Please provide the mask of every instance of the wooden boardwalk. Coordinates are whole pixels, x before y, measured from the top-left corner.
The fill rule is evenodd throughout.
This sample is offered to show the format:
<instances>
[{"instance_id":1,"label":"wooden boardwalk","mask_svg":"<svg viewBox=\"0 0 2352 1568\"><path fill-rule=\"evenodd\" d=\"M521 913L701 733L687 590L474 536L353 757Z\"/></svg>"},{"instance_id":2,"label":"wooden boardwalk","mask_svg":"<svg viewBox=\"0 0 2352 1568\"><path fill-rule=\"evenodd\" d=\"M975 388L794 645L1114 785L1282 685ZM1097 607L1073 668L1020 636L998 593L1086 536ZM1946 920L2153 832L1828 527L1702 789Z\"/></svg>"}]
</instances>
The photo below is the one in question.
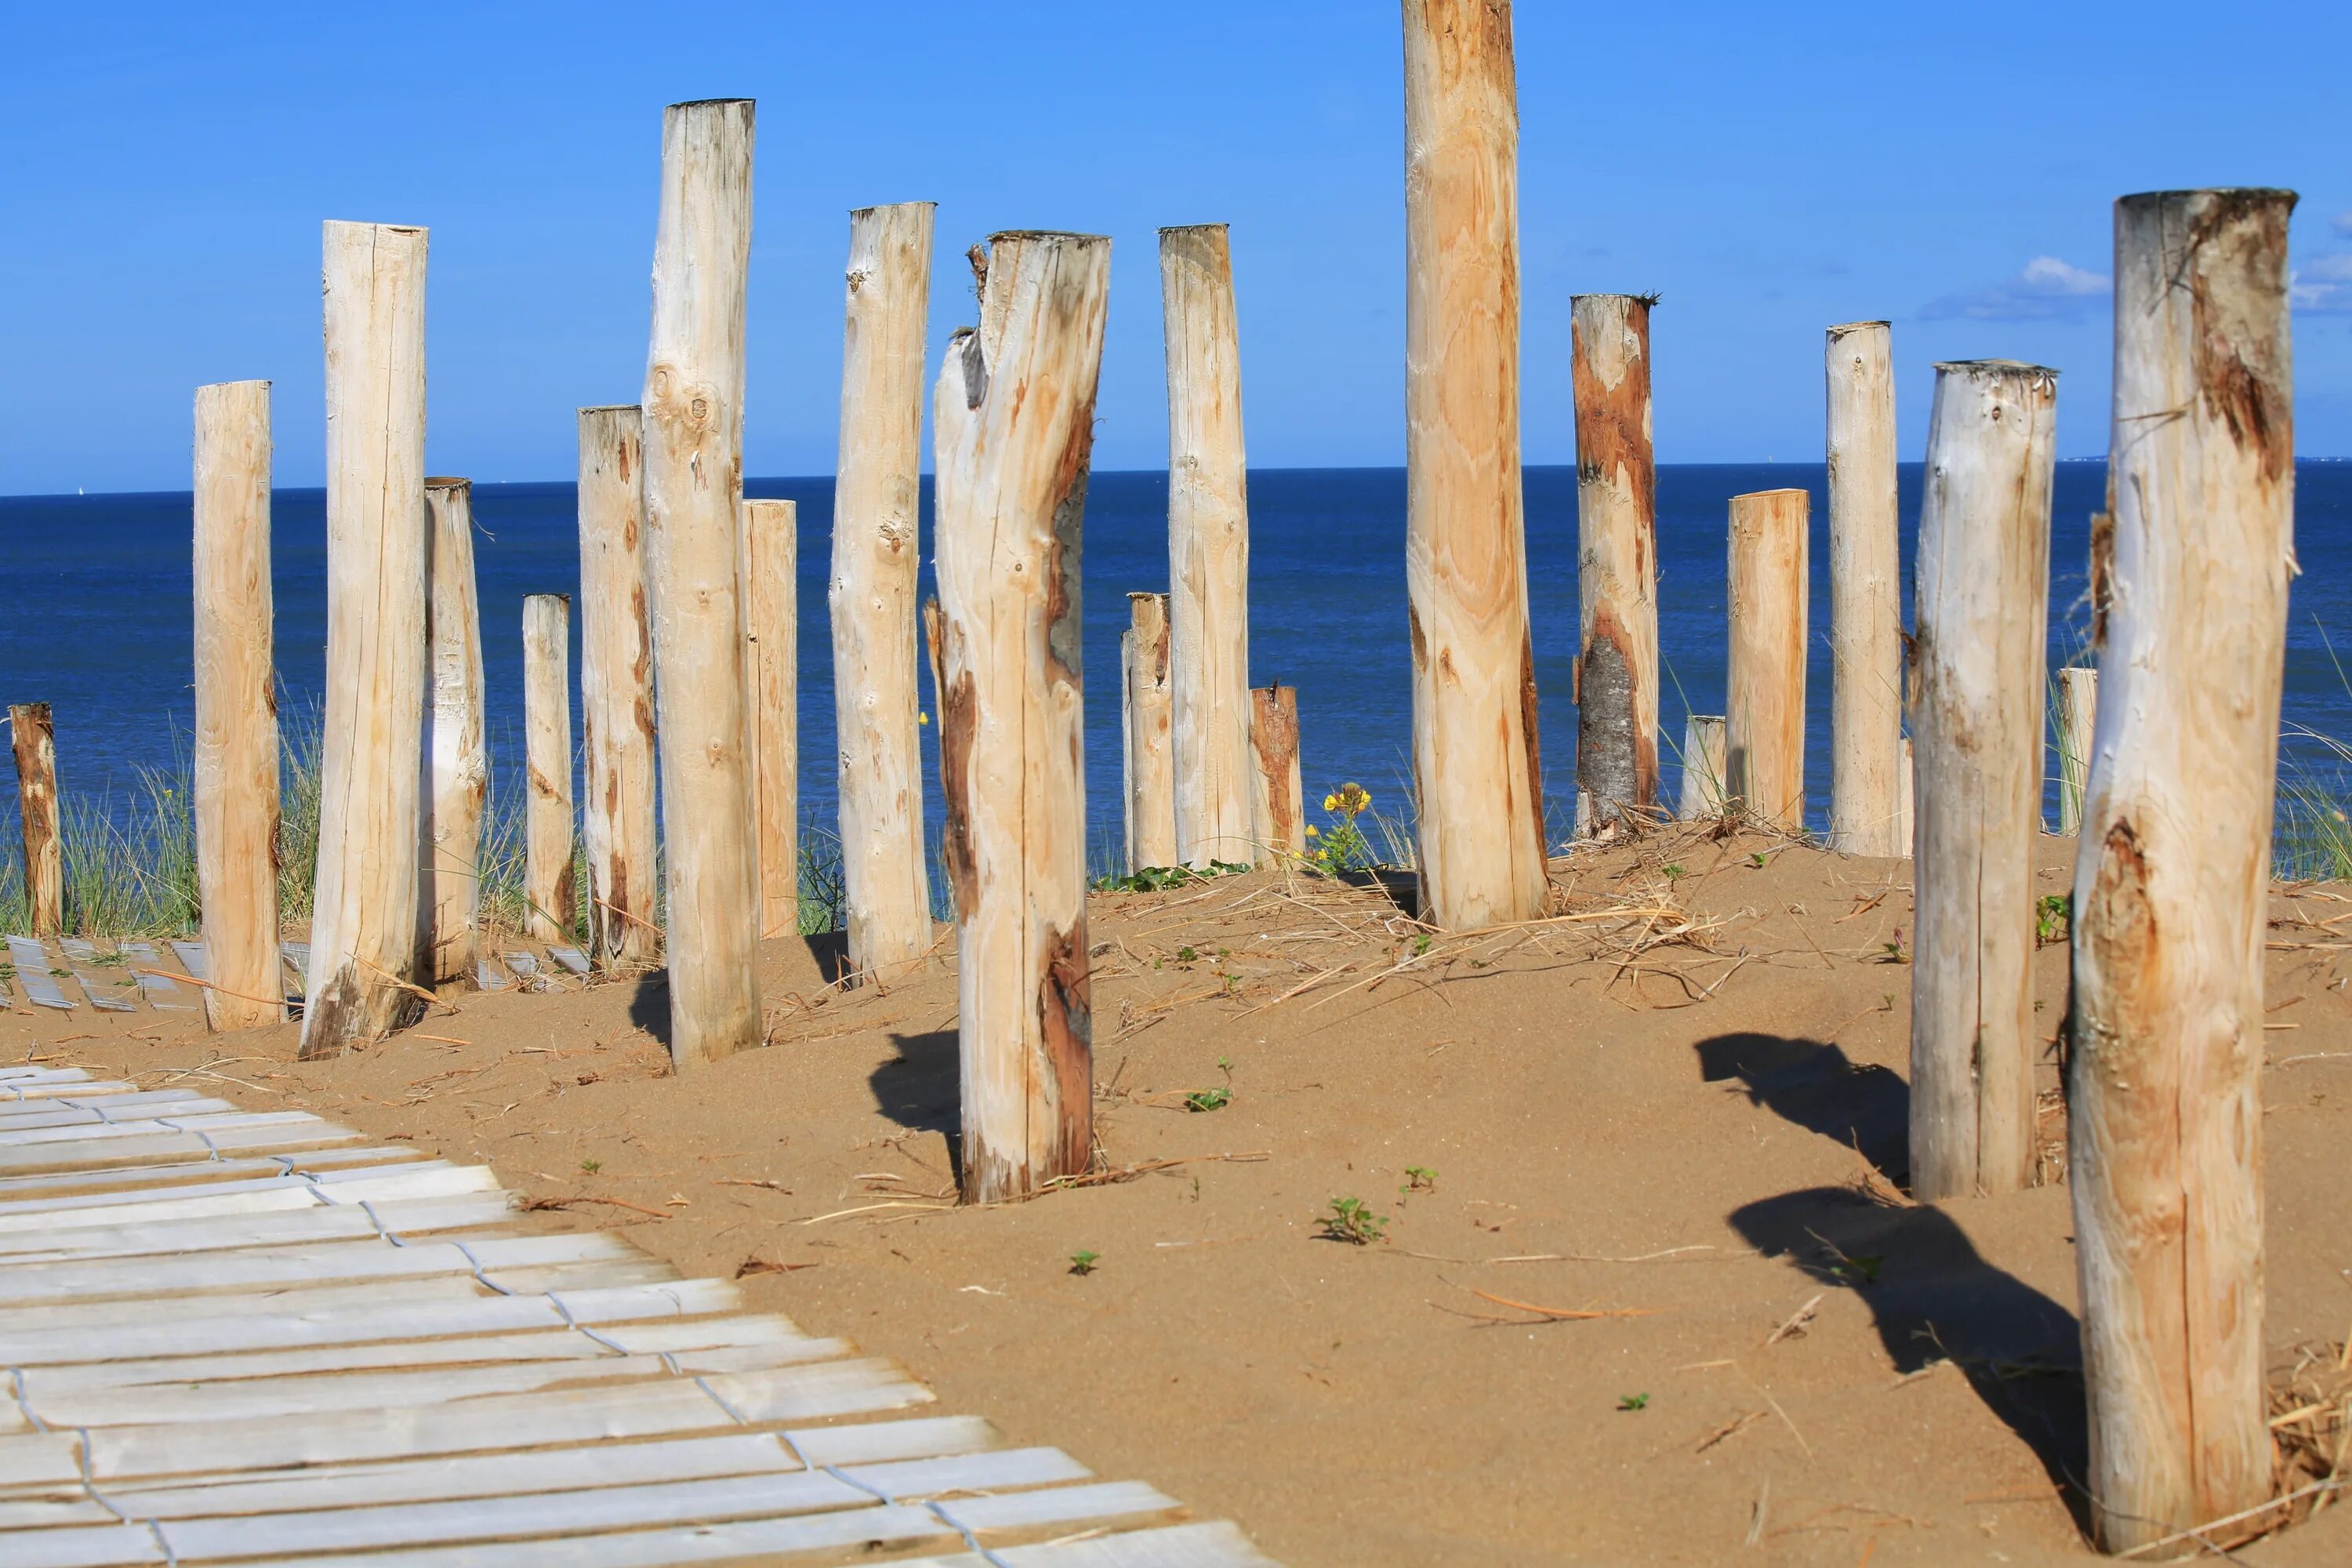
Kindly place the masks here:
<instances>
[{"instance_id":1,"label":"wooden boardwalk","mask_svg":"<svg viewBox=\"0 0 2352 1568\"><path fill-rule=\"evenodd\" d=\"M13 1568L247 1563L396 1568L636 1568L672 1563L922 1563L933 1568L1270 1568L1230 1523L1186 1523L1178 1502L1140 1481L1102 1481L1055 1448L1007 1447L983 1419L923 1413L934 1396L898 1368L768 1313L743 1313L731 1282L687 1279L614 1237L502 1228L514 1205L488 1169L422 1157L299 1111L249 1112L196 1092L96 1080L73 1068L0 1067L0 1566Z\"/></svg>"}]
</instances>

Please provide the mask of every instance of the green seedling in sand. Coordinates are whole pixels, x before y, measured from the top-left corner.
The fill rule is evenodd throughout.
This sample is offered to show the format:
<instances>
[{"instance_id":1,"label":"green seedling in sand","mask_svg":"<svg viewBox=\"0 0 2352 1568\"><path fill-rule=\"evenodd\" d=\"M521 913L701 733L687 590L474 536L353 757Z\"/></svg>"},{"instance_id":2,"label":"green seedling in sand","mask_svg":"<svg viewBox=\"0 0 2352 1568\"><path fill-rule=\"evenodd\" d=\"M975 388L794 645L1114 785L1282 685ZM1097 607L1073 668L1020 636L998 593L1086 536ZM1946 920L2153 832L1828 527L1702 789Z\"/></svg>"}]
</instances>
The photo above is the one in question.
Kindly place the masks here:
<instances>
[{"instance_id":1,"label":"green seedling in sand","mask_svg":"<svg viewBox=\"0 0 2352 1568\"><path fill-rule=\"evenodd\" d=\"M2037 947L2052 945L2067 939L2071 926L2071 893L2053 893L2041 897L2035 904L2035 939Z\"/></svg>"},{"instance_id":2,"label":"green seedling in sand","mask_svg":"<svg viewBox=\"0 0 2352 1568\"><path fill-rule=\"evenodd\" d=\"M1767 855L1762 852L1753 852L1749 858L1751 865L1757 868L1763 868L1767 864Z\"/></svg>"},{"instance_id":3,"label":"green seedling in sand","mask_svg":"<svg viewBox=\"0 0 2352 1568\"><path fill-rule=\"evenodd\" d=\"M1898 964L1908 964L1911 961L1911 956L1905 945L1902 932L1898 927L1893 939L1882 945L1883 957L1881 962Z\"/></svg>"},{"instance_id":4,"label":"green seedling in sand","mask_svg":"<svg viewBox=\"0 0 2352 1568\"><path fill-rule=\"evenodd\" d=\"M1414 937L1413 950L1416 956L1424 955L1431 950L1433 940L1431 935L1424 933Z\"/></svg>"},{"instance_id":5,"label":"green seedling in sand","mask_svg":"<svg viewBox=\"0 0 2352 1568\"><path fill-rule=\"evenodd\" d=\"M594 1174L601 1170L601 1161L592 1157L583 1159L581 1163L580 1168L584 1173Z\"/></svg>"},{"instance_id":6,"label":"green seedling in sand","mask_svg":"<svg viewBox=\"0 0 2352 1568\"><path fill-rule=\"evenodd\" d=\"M1230 1104L1232 1097L1230 1089L1223 1086L1188 1092L1183 1100L1186 1110L1195 1112L1209 1112L1223 1109Z\"/></svg>"},{"instance_id":7,"label":"green seedling in sand","mask_svg":"<svg viewBox=\"0 0 2352 1568\"><path fill-rule=\"evenodd\" d=\"M1374 1214L1360 1198L1349 1197L1332 1199L1329 1214L1321 1220L1321 1235L1325 1237L1361 1247L1381 1239L1389 1221L1388 1217Z\"/></svg>"},{"instance_id":8,"label":"green seedling in sand","mask_svg":"<svg viewBox=\"0 0 2352 1568\"><path fill-rule=\"evenodd\" d=\"M1676 880L1685 874L1685 868L1678 863L1671 863L1663 868L1663 873L1670 882Z\"/></svg>"},{"instance_id":9,"label":"green seedling in sand","mask_svg":"<svg viewBox=\"0 0 2352 1568\"><path fill-rule=\"evenodd\" d=\"M1176 961L1181 964L1189 964L1198 962L1198 954L1195 949L1188 945L1180 947L1175 955Z\"/></svg>"},{"instance_id":10,"label":"green seedling in sand","mask_svg":"<svg viewBox=\"0 0 2352 1568\"><path fill-rule=\"evenodd\" d=\"M1099 1254L1091 1250L1082 1250L1070 1256L1069 1273L1078 1276L1087 1276L1094 1272L1099 1260Z\"/></svg>"},{"instance_id":11,"label":"green seedling in sand","mask_svg":"<svg viewBox=\"0 0 2352 1568\"><path fill-rule=\"evenodd\" d=\"M1403 1168L1408 1183L1400 1190L1402 1194L1417 1191L1434 1192L1437 1173L1433 1168L1416 1165Z\"/></svg>"},{"instance_id":12,"label":"green seedling in sand","mask_svg":"<svg viewBox=\"0 0 2352 1568\"><path fill-rule=\"evenodd\" d=\"M1617 1407L1620 1412L1640 1412L1646 1409L1650 1395L1645 1392L1637 1394L1621 1395Z\"/></svg>"},{"instance_id":13,"label":"green seedling in sand","mask_svg":"<svg viewBox=\"0 0 2352 1568\"><path fill-rule=\"evenodd\" d=\"M1251 868L1246 865L1212 860L1206 868L1198 869L1185 866L1141 868L1129 875L1108 875L1095 879L1090 886L1097 891L1151 892L1179 888L1218 876L1239 874Z\"/></svg>"}]
</instances>

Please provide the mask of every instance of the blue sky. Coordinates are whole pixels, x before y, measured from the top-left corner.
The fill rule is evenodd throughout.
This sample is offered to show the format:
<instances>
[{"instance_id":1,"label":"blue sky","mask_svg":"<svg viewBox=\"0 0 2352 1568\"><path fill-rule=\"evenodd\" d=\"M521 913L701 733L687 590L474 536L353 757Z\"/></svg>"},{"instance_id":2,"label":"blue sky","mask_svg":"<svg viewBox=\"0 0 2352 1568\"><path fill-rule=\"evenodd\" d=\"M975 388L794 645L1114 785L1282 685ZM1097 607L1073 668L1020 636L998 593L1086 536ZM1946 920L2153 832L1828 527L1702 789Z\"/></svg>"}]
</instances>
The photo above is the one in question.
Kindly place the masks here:
<instances>
[{"instance_id":1,"label":"blue sky","mask_svg":"<svg viewBox=\"0 0 2352 1568\"><path fill-rule=\"evenodd\" d=\"M995 228L1066 226L1116 239L1097 463L1146 468L1166 461L1154 229L1215 219L1234 225L1250 457L1260 466L1391 464L1402 461L1402 269L1399 21L1387 0L1130 3L548 5L26 6L13 13L0 79L0 494L186 487L191 390L203 381L274 379L280 484L318 484L322 466L318 226L328 217L429 225L430 467L489 481L568 477L576 405L634 399L643 378L660 107L676 99L743 94L760 100L746 462L754 474L823 473L834 461L846 210L918 197L940 203L932 343L971 313L961 247ZM1894 319L1906 456L1918 455L1934 360L2004 355L2060 368L2062 453L2105 448L2111 199L2148 187L2256 183L2296 187L2298 447L2307 455L2352 455L2352 126L2341 70L2352 52L2352 7L2239 0L2217 31L2210 7L2061 4L1975 24L1965 9L1886 5L1592 6L1519 0L1526 452L1533 463L1572 458L1568 300L1579 290L1655 290L1656 443L1663 461L1818 460L1822 327L1855 318Z\"/></svg>"}]
</instances>

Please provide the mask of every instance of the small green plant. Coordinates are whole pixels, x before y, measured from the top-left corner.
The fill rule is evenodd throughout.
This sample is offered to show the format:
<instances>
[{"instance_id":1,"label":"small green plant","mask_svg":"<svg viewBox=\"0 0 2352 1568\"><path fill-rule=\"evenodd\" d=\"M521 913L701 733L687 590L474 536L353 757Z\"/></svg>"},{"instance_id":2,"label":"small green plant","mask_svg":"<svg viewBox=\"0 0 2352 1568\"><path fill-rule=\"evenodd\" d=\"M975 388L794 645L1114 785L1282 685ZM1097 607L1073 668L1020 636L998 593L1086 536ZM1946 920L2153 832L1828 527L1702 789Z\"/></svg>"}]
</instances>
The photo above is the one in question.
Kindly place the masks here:
<instances>
[{"instance_id":1,"label":"small green plant","mask_svg":"<svg viewBox=\"0 0 2352 1568\"><path fill-rule=\"evenodd\" d=\"M2037 947L2053 945L2066 940L2071 929L2072 900L2070 893L2053 893L2041 897L2035 903L2035 939Z\"/></svg>"},{"instance_id":2,"label":"small green plant","mask_svg":"<svg viewBox=\"0 0 2352 1568\"><path fill-rule=\"evenodd\" d=\"M1186 1110L1195 1112L1209 1112L1223 1109L1230 1104L1232 1098L1230 1089L1223 1087L1213 1087L1188 1092L1183 1100Z\"/></svg>"},{"instance_id":3,"label":"small green plant","mask_svg":"<svg viewBox=\"0 0 2352 1568\"><path fill-rule=\"evenodd\" d=\"M1685 874L1685 868L1679 863L1670 863L1663 868L1663 873L1670 882L1676 880Z\"/></svg>"},{"instance_id":4,"label":"small green plant","mask_svg":"<svg viewBox=\"0 0 2352 1568\"><path fill-rule=\"evenodd\" d=\"M1762 852L1752 852L1749 857L1749 860L1752 866L1757 868L1763 868L1767 864L1767 855Z\"/></svg>"},{"instance_id":5,"label":"small green plant","mask_svg":"<svg viewBox=\"0 0 2352 1568\"><path fill-rule=\"evenodd\" d=\"M1189 964L1198 962L1200 956L1194 948L1188 945L1180 947L1175 955L1176 962L1181 964Z\"/></svg>"},{"instance_id":6,"label":"small green plant","mask_svg":"<svg viewBox=\"0 0 2352 1568\"><path fill-rule=\"evenodd\" d=\"M1243 873L1251 868L1244 864L1212 861L1202 869L1183 866L1141 868L1131 873L1106 875L1094 879L1090 887L1098 891L1151 892L1183 887L1216 877Z\"/></svg>"},{"instance_id":7,"label":"small green plant","mask_svg":"<svg viewBox=\"0 0 2352 1568\"><path fill-rule=\"evenodd\" d=\"M1892 940L1883 944L1881 950L1883 956L1880 962L1897 964L1908 964L1911 961L1911 955L1905 944L1902 931L1898 928L1895 932Z\"/></svg>"},{"instance_id":8,"label":"small green plant","mask_svg":"<svg viewBox=\"0 0 2352 1568\"><path fill-rule=\"evenodd\" d=\"M584 1173L594 1174L601 1170L601 1161L592 1157L583 1159L581 1163L580 1167Z\"/></svg>"},{"instance_id":9,"label":"small green plant","mask_svg":"<svg viewBox=\"0 0 2352 1568\"><path fill-rule=\"evenodd\" d=\"M1091 1250L1082 1250L1070 1255L1068 1273L1078 1276L1087 1276L1096 1270L1100 1256L1097 1252Z\"/></svg>"},{"instance_id":10,"label":"small green plant","mask_svg":"<svg viewBox=\"0 0 2352 1568\"><path fill-rule=\"evenodd\" d=\"M1398 1188L1400 1207L1409 1200L1410 1195L1416 1192L1434 1192L1436 1184L1436 1172L1426 1166L1412 1165L1404 1168L1405 1183Z\"/></svg>"},{"instance_id":11,"label":"small green plant","mask_svg":"<svg viewBox=\"0 0 2352 1568\"><path fill-rule=\"evenodd\" d=\"M1323 808L1331 820L1328 826L1307 826L1305 833L1314 843L1306 858L1313 867L1334 874L1367 870L1377 865L1377 858L1358 820L1371 805L1372 795L1360 784L1349 781L1324 796Z\"/></svg>"},{"instance_id":12,"label":"small green plant","mask_svg":"<svg viewBox=\"0 0 2352 1568\"><path fill-rule=\"evenodd\" d=\"M1433 940L1430 934L1424 933L1416 936L1413 941L1413 952L1416 956L1425 955L1431 949Z\"/></svg>"},{"instance_id":13,"label":"small green plant","mask_svg":"<svg viewBox=\"0 0 2352 1568\"><path fill-rule=\"evenodd\" d=\"M1646 1409L1650 1396L1647 1392L1621 1395L1617 1406L1619 1412L1640 1412Z\"/></svg>"},{"instance_id":14,"label":"small green plant","mask_svg":"<svg viewBox=\"0 0 2352 1568\"><path fill-rule=\"evenodd\" d=\"M1332 1199L1329 1214L1322 1218L1320 1235L1327 1238L1363 1247L1381 1239L1390 1218L1376 1214L1360 1198L1348 1197Z\"/></svg>"}]
</instances>

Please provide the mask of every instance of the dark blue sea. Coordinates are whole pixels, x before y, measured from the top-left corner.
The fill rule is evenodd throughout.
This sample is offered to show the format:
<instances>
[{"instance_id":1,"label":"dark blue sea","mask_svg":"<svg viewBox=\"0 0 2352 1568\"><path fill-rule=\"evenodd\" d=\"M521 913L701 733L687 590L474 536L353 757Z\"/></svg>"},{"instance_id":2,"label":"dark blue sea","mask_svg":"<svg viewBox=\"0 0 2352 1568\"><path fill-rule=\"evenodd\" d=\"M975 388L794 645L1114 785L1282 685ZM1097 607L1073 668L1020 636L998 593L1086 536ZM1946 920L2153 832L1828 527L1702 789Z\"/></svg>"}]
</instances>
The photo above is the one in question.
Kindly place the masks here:
<instances>
[{"instance_id":1,"label":"dark blue sea","mask_svg":"<svg viewBox=\"0 0 2352 1568\"><path fill-rule=\"evenodd\" d=\"M178 493L0 499L0 700L54 704L61 785L69 794L128 800L141 767L170 766L190 724L190 497ZM1251 474L1253 679L1297 686L1309 800L1348 778L1363 782L1384 810L1405 799L1410 724L1402 558L1405 485L1402 469L1276 469ZM1664 732L1678 744L1685 711L1722 711L1727 500L1741 491L1802 485L1813 494L1809 801L1817 826L1826 815L1830 686L1824 476L1820 465L1663 467L1658 486ZM1097 473L1087 494L1084 549L1090 837L1100 858L1110 855L1119 819L1118 642L1129 592L1167 587L1164 473ZM478 564L494 760L510 789L521 750L520 602L527 593L577 591L573 489L570 483L477 486ZM2284 705L2288 724L2352 740L2352 696L2335 655L2351 656L2352 462L2299 464L2296 533L2303 574L2294 586ZM1572 804L1576 721L1569 697L1577 629L1575 475L1569 468L1532 468L1525 475L1534 638L1541 692L1542 752L1554 828ZM835 776L830 647L824 614L832 486L827 479L751 480L749 494L799 501L803 810L829 828ZM289 708L317 701L323 673L323 492L281 489L273 502L278 659ZM2079 461L2057 468L2051 626L2053 666L2079 651L2088 626L2084 596L2088 517L2104 497L2104 465ZM1919 468L1902 469L1906 563L1918 504ZM925 593L929 593L929 487L925 481ZM13 774L0 784L0 809L15 821ZM2290 771L2317 750L2290 739ZM939 815L934 754L927 804Z\"/></svg>"}]
</instances>

